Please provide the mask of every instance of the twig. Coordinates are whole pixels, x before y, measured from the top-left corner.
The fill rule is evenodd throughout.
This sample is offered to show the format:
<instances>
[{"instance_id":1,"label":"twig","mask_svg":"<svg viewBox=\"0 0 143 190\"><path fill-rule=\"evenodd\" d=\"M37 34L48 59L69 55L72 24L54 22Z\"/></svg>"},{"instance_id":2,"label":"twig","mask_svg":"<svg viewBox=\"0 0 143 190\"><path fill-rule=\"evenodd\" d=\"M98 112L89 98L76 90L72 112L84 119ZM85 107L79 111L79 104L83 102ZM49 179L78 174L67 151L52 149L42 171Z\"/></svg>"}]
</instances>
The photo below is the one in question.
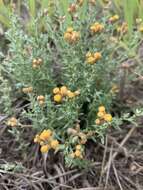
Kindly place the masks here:
<instances>
[{"instance_id":1,"label":"twig","mask_svg":"<svg viewBox=\"0 0 143 190\"><path fill-rule=\"evenodd\" d=\"M51 181L55 179L55 177L58 178L60 176L54 176L53 178L46 179L44 178L45 179L41 178L35 177L28 175L20 174L16 174L13 172L11 172L3 170L0 169L0 173L8 174L13 175L15 175L23 179L29 178L35 180L36 180L37 183L40 182L52 183L52 184L67 188L72 189L74 189L72 187L64 184L58 183L54 181ZM68 172L64 173L64 176L66 173L66 176Z\"/></svg>"},{"instance_id":2,"label":"twig","mask_svg":"<svg viewBox=\"0 0 143 190\"><path fill-rule=\"evenodd\" d=\"M129 186L129 184L136 189L137 188L135 183L128 178L128 177L124 175L120 172L120 176L123 177L121 178L125 180L123 181L126 181Z\"/></svg>"},{"instance_id":3,"label":"twig","mask_svg":"<svg viewBox=\"0 0 143 190\"><path fill-rule=\"evenodd\" d=\"M72 170L64 173L60 175L56 175L56 176L45 179L44 177L44 179L42 178L43 179L36 177L35 177L31 175L27 175L19 173L19 174L13 172L7 171L0 169L0 173L2 173L6 174L20 176L18 177L23 176L29 178L30 178L40 181L46 182L51 181L60 177L63 176L71 174L77 171L77 169Z\"/></svg>"},{"instance_id":4,"label":"twig","mask_svg":"<svg viewBox=\"0 0 143 190\"><path fill-rule=\"evenodd\" d=\"M132 127L127 134L120 144L118 149L117 148L117 152L114 153L112 157L112 162L116 157L118 155L118 150L123 147L124 145L130 137L136 128L137 127ZM108 163L107 163L104 169L104 171L105 173L108 167Z\"/></svg>"},{"instance_id":5,"label":"twig","mask_svg":"<svg viewBox=\"0 0 143 190\"><path fill-rule=\"evenodd\" d=\"M120 179L119 179L117 171L113 162L112 162L114 173L117 180L118 184L120 188L120 190L123 190L122 186L120 182Z\"/></svg>"},{"instance_id":6,"label":"twig","mask_svg":"<svg viewBox=\"0 0 143 190\"><path fill-rule=\"evenodd\" d=\"M59 176L61 176L62 172L61 170L57 165L56 163L54 166L54 167L57 172ZM60 184L65 184L64 176L60 177L59 178L59 180ZM59 186L60 186L61 185L59 185ZM63 189L63 188L62 187L62 189Z\"/></svg>"},{"instance_id":7,"label":"twig","mask_svg":"<svg viewBox=\"0 0 143 190\"><path fill-rule=\"evenodd\" d=\"M113 144L112 144L110 153L109 158L108 165L107 166L107 170L106 179L105 186L104 190L108 189L107 188L108 182L110 171L112 160L112 154L113 150L112 147L113 149Z\"/></svg>"},{"instance_id":8,"label":"twig","mask_svg":"<svg viewBox=\"0 0 143 190\"><path fill-rule=\"evenodd\" d=\"M101 171L100 177L98 185L100 187L102 182L102 178L104 170L104 168L106 157L107 150L108 138L106 134L106 140L104 153L102 162Z\"/></svg>"}]
</instances>

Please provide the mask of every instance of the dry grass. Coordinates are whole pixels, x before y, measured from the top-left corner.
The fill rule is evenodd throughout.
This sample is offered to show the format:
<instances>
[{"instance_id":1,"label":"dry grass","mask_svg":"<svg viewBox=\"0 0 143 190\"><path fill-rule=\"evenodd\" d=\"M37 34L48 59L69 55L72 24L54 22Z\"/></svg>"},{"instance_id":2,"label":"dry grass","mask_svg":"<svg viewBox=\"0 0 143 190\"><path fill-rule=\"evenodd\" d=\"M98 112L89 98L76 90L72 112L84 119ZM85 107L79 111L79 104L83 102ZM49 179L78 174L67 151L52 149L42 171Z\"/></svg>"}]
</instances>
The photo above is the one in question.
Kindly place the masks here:
<instances>
[{"instance_id":1,"label":"dry grass","mask_svg":"<svg viewBox=\"0 0 143 190\"><path fill-rule=\"evenodd\" d=\"M106 137L106 141L105 145L101 144L93 144L93 142L89 142L87 145L86 155L88 158L92 158L93 162L88 168L83 170L73 169L66 168L63 161L62 155L51 155L47 157L42 158L39 152L39 147L35 147L35 145L31 142L27 147L27 155L20 148L18 151L19 145L15 140L8 132L8 127L3 124L2 125L3 121L1 121L0 130L0 148L1 152L0 157L0 190L34 190L69 190L67 189L82 190L142 190L143 188L143 128L136 128L131 125L126 125L122 126L122 130L118 130L110 131ZM29 128L25 128L22 141L26 143L28 141L32 140L33 134ZM20 171L13 169L6 169L2 167L5 165L9 165L14 164L18 166L21 162L23 167ZM139 120L140 124L142 124L142 119Z\"/></svg>"}]
</instances>

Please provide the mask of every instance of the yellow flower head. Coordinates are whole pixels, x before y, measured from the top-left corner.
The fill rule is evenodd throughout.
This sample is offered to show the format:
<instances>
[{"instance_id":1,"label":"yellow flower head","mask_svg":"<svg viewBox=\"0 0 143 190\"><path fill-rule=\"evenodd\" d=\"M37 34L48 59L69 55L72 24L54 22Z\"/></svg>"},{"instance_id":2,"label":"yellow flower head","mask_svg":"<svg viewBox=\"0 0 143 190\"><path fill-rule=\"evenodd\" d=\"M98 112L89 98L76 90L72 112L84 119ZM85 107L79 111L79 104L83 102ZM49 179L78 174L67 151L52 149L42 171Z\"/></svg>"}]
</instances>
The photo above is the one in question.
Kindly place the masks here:
<instances>
[{"instance_id":1,"label":"yellow flower head","mask_svg":"<svg viewBox=\"0 0 143 190\"><path fill-rule=\"evenodd\" d=\"M118 16L117 14L109 18L109 22L114 22L118 20L119 20L119 14Z\"/></svg>"},{"instance_id":2,"label":"yellow flower head","mask_svg":"<svg viewBox=\"0 0 143 190\"><path fill-rule=\"evenodd\" d=\"M61 94L58 94L54 95L54 100L56 103L60 103L62 100L62 95Z\"/></svg>"},{"instance_id":3,"label":"yellow flower head","mask_svg":"<svg viewBox=\"0 0 143 190\"><path fill-rule=\"evenodd\" d=\"M32 63L32 67L35 68L39 67L43 62L44 61L40 58L36 59L33 59Z\"/></svg>"},{"instance_id":4,"label":"yellow flower head","mask_svg":"<svg viewBox=\"0 0 143 190\"><path fill-rule=\"evenodd\" d=\"M70 41L73 43L79 40L80 36L80 33L76 31L73 31Z\"/></svg>"},{"instance_id":5,"label":"yellow flower head","mask_svg":"<svg viewBox=\"0 0 143 190\"><path fill-rule=\"evenodd\" d=\"M99 125L100 124L100 120L98 119L95 120L96 125Z\"/></svg>"},{"instance_id":6,"label":"yellow flower head","mask_svg":"<svg viewBox=\"0 0 143 190\"><path fill-rule=\"evenodd\" d=\"M37 101L45 101L45 97L42 95L41 95L37 97Z\"/></svg>"},{"instance_id":7,"label":"yellow flower head","mask_svg":"<svg viewBox=\"0 0 143 190\"><path fill-rule=\"evenodd\" d=\"M40 152L41 151L43 153L47 153L49 151L50 147L48 144L46 145L41 146Z\"/></svg>"},{"instance_id":8,"label":"yellow flower head","mask_svg":"<svg viewBox=\"0 0 143 190\"><path fill-rule=\"evenodd\" d=\"M33 89L32 87L26 87L28 88L24 88L21 90L25 93L30 93L34 90Z\"/></svg>"},{"instance_id":9,"label":"yellow flower head","mask_svg":"<svg viewBox=\"0 0 143 190\"><path fill-rule=\"evenodd\" d=\"M41 95L37 97L37 100L40 106L43 106L45 103L45 97Z\"/></svg>"},{"instance_id":10,"label":"yellow flower head","mask_svg":"<svg viewBox=\"0 0 143 190\"><path fill-rule=\"evenodd\" d=\"M39 100L39 105L42 106L46 103L42 100L40 102Z\"/></svg>"},{"instance_id":11,"label":"yellow flower head","mask_svg":"<svg viewBox=\"0 0 143 190\"><path fill-rule=\"evenodd\" d=\"M67 94L68 89L67 88L66 86L62 86L60 89L60 92L62 96L66 96Z\"/></svg>"},{"instance_id":12,"label":"yellow flower head","mask_svg":"<svg viewBox=\"0 0 143 190\"><path fill-rule=\"evenodd\" d=\"M53 89L53 94L57 94L60 93L60 89L57 87Z\"/></svg>"},{"instance_id":13,"label":"yellow flower head","mask_svg":"<svg viewBox=\"0 0 143 190\"><path fill-rule=\"evenodd\" d=\"M67 29L67 33L72 33L73 32L73 28L72 27L68 27Z\"/></svg>"},{"instance_id":14,"label":"yellow flower head","mask_svg":"<svg viewBox=\"0 0 143 190\"><path fill-rule=\"evenodd\" d=\"M80 144L85 144L87 141L87 135L83 133L79 133L79 137L81 138Z\"/></svg>"},{"instance_id":15,"label":"yellow flower head","mask_svg":"<svg viewBox=\"0 0 143 190\"><path fill-rule=\"evenodd\" d=\"M96 52L95 54L94 52L94 57L96 61L100 59L102 58L100 57L102 57L100 52Z\"/></svg>"},{"instance_id":16,"label":"yellow flower head","mask_svg":"<svg viewBox=\"0 0 143 190\"><path fill-rule=\"evenodd\" d=\"M104 106L100 106L98 109L99 112L105 112L105 107Z\"/></svg>"},{"instance_id":17,"label":"yellow flower head","mask_svg":"<svg viewBox=\"0 0 143 190\"><path fill-rule=\"evenodd\" d=\"M52 146L50 147L56 150L59 146L59 141L57 140L52 140L50 144Z\"/></svg>"},{"instance_id":18,"label":"yellow flower head","mask_svg":"<svg viewBox=\"0 0 143 190\"><path fill-rule=\"evenodd\" d=\"M46 141L47 140L52 136L52 131L48 129L49 130L44 130L40 135L40 140Z\"/></svg>"},{"instance_id":19,"label":"yellow flower head","mask_svg":"<svg viewBox=\"0 0 143 190\"><path fill-rule=\"evenodd\" d=\"M43 141L41 141L39 142L40 146L46 145L45 144L45 142Z\"/></svg>"},{"instance_id":20,"label":"yellow flower head","mask_svg":"<svg viewBox=\"0 0 143 190\"><path fill-rule=\"evenodd\" d=\"M37 134L34 139L34 143L40 143L40 136Z\"/></svg>"},{"instance_id":21,"label":"yellow flower head","mask_svg":"<svg viewBox=\"0 0 143 190\"><path fill-rule=\"evenodd\" d=\"M67 92L67 96L70 98L74 98L75 96L74 92L71 92L69 89Z\"/></svg>"},{"instance_id":22,"label":"yellow flower head","mask_svg":"<svg viewBox=\"0 0 143 190\"><path fill-rule=\"evenodd\" d=\"M90 57L86 59L88 60L86 60L88 64L92 64L96 63L96 61L94 57L92 56Z\"/></svg>"},{"instance_id":23,"label":"yellow flower head","mask_svg":"<svg viewBox=\"0 0 143 190\"><path fill-rule=\"evenodd\" d=\"M35 64L37 64L37 59L33 59L32 63Z\"/></svg>"},{"instance_id":24,"label":"yellow flower head","mask_svg":"<svg viewBox=\"0 0 143 190\"><path fill-rule=\"evenodd\" d=\"M104 120L108 122L111 122L112 121L112 117L111 114L105 114L104 116Z\"/></svg>"},{"instance_id":25,"label":"yellow flower head","mask_svg":"<svg viewBox=\"0 0 143 190\"><path fill-rule=\"evenodd\" d=\"M105 114L104 112L98 112L97 115L99 118L103 118Z\"/></svg>"},{"instance_id":26,"label":"yellow flower head","mask_svg":"<svg viewBox=\"0 0 143 190\"><path fill-rule=\"evenodd\" d=\"M71 153L69 156L72 158L76 157L75 156L75 153Z\"/></svg>"},{"instance_id":27,"label":"yellow flower head","mask_svg":"<svg viewBox=\"0 0 143 190\"><path fill-rule=\"evenodd\" d=\"M35 64L33 64L32 67L34 69L36 69L38 66Z\"/></svg>"},{"instance_id":28,"label":"yellow flower head","mask_svg":"<svg viewBox=\"0 0 143 190\"><path fill-rule=\"evenodd\" d=\"M105 27L101 24L97 22L93 24L90 28L92 34L99 32L101 32L104 28Z\"/></svg>"},{"instance_id":29,"label":"yellow flower head","mask_svg":"<svg viewBox=\"0 0 143 190\"><path fill-rule=\"evenodd\" d=\"M44 61L40 58L38 58L37 61L37 65L41 65L43 62Z\"/></svg>"},{"instance_id":30,"label":"yellow flower head","mask_svg":"<svg viewBox=\"0 0 143 190\"><path fill-rule=\"evenodd\" d=\"M81 150L82 146L81 148L81 145L77 145L76 148L76 150Z\"/></svg>"},{"instance_id":31,"label":"yellow flower head","mask_svg":"<svg viewBox=\"0 0 143 190\"><path fill-rule=\"evenodd\" d=\"M114 19L118 20L119 19L119 15L115 14L117 15L114 15Z\"/></svg>"},{"instance_id":32,"label":"yellow flower head","mask_svg":"<svg viewBox=\"0 0 143 190\"><path fill-rule=\"evenodd\" d=\"M69 43L74 43L78 41L80 37L80 33L76 31L74 31L72 27L68 27L70 28L67 28L67 30L64 34L64 39Z\"/></svg>"},{"instance_id":33,"label":"yellow flower head","mask_svg":"<svg viewBox=\"0 0 143 190\"><path fill-rule=\"evenodd\" d=\"M76 157L81 158L82 156L82 154L80 150L76 150L74 154L75 154Z\"/></svg>"},{"instance_id":34,"label":"yellow flower head","mask_svg":"<svg viewBox=\"0 0 143 190\"><path fill-rule=\"evenodd\" d=\"M142 25L139 29L140 32L143 33L143 27Z\"/></svg>"},{"instance_id":35,"label":"yellow flower head","mask_svg":"<svg viewBox=\"0 0 143 190\"><path fill-rule=\"evenodd\" d=\"M13 117L9 119L7 123L8 125L12 127L16 127L18 124L18 120L14 117Z\"/></svg>"},{"instance_id":36,"label":"yellow flower head","mask_svg":"<svg viewBox=\"0 0 143 190\"><path fill-rule=\"evenodd\" d=\"M97 26L96 28L93 24L90 28L90 29L92 33L93 34L97 32Z\"/></svg>"},{"instance_id":37,"label":"yellow flower head","mask_svg":"<svg viewBox=\"0 0 143 190\"><path fill-rule=\"evenodd\" d=\"M140 24L142 22L142 18L136 18L136 24Z\"/></svg>"},{"instance_id":38,"label":"yellow flower head","mask_svg":"<svg viewBox=\"0 0 143 190\"><path fill-rule=\"evenodd\" d=\"M92 53L90 52L89 51L86 55L86 58L92 57Z\"/></svg>"},{"instance_id":39,"label":"yellow flower head","mask_svg":"<svg viewBox=\"0 0 143 190\"><path fill-rule=\"evenodd\" d=\"M64 38L66 41L70 41L72 34L70 32L65 32L64 37Z\"/></svg>"},{"instance_id":40,"label":"yellow flower head","mask_svg":"<svg viewBox=\"0 0 143 190\"><path fill-rule=\"evenodd\" d=\"M81 95L80 94L80 90L77 90L74 92L75 96Z\"/></svg>"},{"instance_id":41,"label":"yellow flower head","mask_svg":"<svg viewBox=\"0 0 143 190\"><path fill-rule=\"evenodd\" d=\"M96 63L96 60L97 62L100 58L101 60L101 56L102 57L100 52L93 53L89 52L86 54L86 59L87 63L92 64Z\"/></svg>"}]
</instances>

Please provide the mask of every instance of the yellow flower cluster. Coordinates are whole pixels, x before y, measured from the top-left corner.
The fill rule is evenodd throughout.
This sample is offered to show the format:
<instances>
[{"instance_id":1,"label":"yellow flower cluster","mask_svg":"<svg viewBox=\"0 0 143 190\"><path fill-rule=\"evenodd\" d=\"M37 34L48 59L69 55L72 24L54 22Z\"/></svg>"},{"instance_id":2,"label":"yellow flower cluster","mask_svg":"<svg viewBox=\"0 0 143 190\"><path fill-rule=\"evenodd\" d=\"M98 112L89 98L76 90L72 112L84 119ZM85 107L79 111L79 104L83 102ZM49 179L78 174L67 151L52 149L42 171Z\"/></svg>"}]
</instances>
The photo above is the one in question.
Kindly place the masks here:
<instances>
[{"instance_id":1,"label":"yellow flower cluster","mask_svg":"<svg viewBox=\"0 0 143 190\"><path fill-rule=\"evenodd\" d=\"M37 58L39 59L33 59L32 64L33 69L37 68L42 65L43 62L41 58Z\"/></svg>"},{"instance_id":2,"label":"yellow flower cluster","mask_svg":"<svg viewBox=\"0 0 143 190\"><path fill-rule=\"evenodd\" d=\"M117 14L109 18L109 22L113 23L114 22L118 20L119 20L119 14L118 16Z\"/></svg>"},{"instance_id":3,"label":"yellow flower cluster","mask_svg":"<svg viewBox=\"0 0 143 190\"><path fill-rule=\"evenodd\" d=\"M82 148L82 146L81 145L77 145L74 152L73 151L70 155L71 158L81 158L82 159L83 158L82 151L83 153Z\"/></svg>"},{"instance_id":4,"label":"yellow flower cluster","mask_svg":"<svg viewBox=\"0 0 143 190\"><path fill-rule=\"evenodd\" d=\"M7 124L8 126L15 127L18 125L18 121L15 117L11 117L8 121Z\"/></svg>"},{"instance_id":5,"label":"yellow flower cluster","mask_svg":"<svg viewBox=\"0 0 143 190\"><path fill-rule=\"evenodd\" d=\"M58 150L59 146L59 141L54 139L53 137L53 133L52 131L48 129L49 130L44 130L44 131L40 133L42 134L37 134L34 139L35 144L36 143L38 143L42 146L41 147L40 149L42 153L46 153L51 149Z\"/></svg>"},{"instance_id":6,"label":"yellow flower cluster","mask_svg":"<svg viewBox=\"0 0 143 190\"><path fill-rule=\"evenodd\" d=\"M95 122L97 125L102 124L105 122L111 122L112 121L112 117L111 114L106 113L105 107L104 106L100 106L98 109L98 114L97 112L98 119L95 120Z\"/></svg>"},{"instance_id":7,"label":"yellow flower cluster","mask_svg":"<svg viewBox=\"0 0 143 190\"><path fill-rule=\"evenodd\" d=\"M37 100L40 106L43 106L45 102L45 97L42 95L41 95L37 97Z\"/></svg>"},{"instance_id":8,"label":"yellow flower cluster","mask_svg":"<svg viewBox=\"0 0 143 190\"><path fill-rule=\"evenodd\" d=\"M67 28L67 30L64 34L64 39L69 43L75 43L79 40L80 36L80 32L74 31L72 27L68 27L70 28Z\"/></svg>"},{"instance_id":9,"label":"yellow flower cluster","mask_svg":"<svg viewBox=\"0 0 143 190\"><path fill-rule=\"evenodd\" d=\"M71 128L68 128L67 132L68 134L69 135L73 137L76 141L77 142L80 144L86 144L88 136L89 138L91 134L92 137L92 134L87 133L87 134L81 131L80 129L80 125L78 124L76 124L76 128L75 129Z\"/></svg>"},{"instance_id":10,"label":"yellow flower cluster","mask_svg":"<svg viewBox=\"0 0 143 190\"><path fill-rule=\"evenodd\" d=\"M104 28L105 27L101 24L97 22L93 24L90 28L91 33L94 34L98 32L101 32Z\"/></svg>"},{"instance_id":11,"label":"yellow flower cluster","mask_svg":"<svg viewBox=\"0 0 143 190\"><path fill-rule=\"evenodd\" d=\"M33 92L33 88L31 87L26 87L22 89L22 92L25 93L32 93Z\"/></svg>"},{"instance_id":12,"label":"yellow flower cluster","mask_svg":"<svg viewBox=\"0 0 143 190\"><path fill-rule=\"evenodd\" d=\"M63 98L67 97L70 98L74 98L74 97L79 95L80 93L80 91L78 90L74 92L70 91L66 86L62 86L62 87L59 88L59 87L54 88L53 91L54 97L53 98L56 103L61 103L63 99Z\"/></svg>"},{"instance_id":13,"label":"yellow flower cluster","mask_svg":"<svg viewBox=\"0 0 143 190\"><path fill-rule=\"evenodd\" d=\"M89 52L86 54L86 62L89 64L95 64L98 60L102 59L100 58L102 57L100 52L93 53Z\"/></svg>"}]
</instances>

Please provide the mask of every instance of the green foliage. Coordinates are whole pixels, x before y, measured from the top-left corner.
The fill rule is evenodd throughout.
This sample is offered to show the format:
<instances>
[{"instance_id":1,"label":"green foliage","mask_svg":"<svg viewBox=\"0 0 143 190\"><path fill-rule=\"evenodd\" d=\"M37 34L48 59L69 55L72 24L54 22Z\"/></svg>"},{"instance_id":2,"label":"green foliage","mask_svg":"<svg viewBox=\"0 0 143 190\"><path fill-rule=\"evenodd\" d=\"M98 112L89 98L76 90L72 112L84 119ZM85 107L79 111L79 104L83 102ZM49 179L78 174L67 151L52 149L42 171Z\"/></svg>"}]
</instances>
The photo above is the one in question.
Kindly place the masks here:
<instances>
[{"instance_id":1,"label":"green foliage","mask_svg":"<svg viewBox=\"0 0 143 190\"><path fill-rule=\"evenodd\" d=\"M0 169L4 169L3 170L8 172L9 171L16 172L20 172L18 173L23 172L24 168L25 169L23 165L20 163L12 164L14 163L8 163L4 164L0 164Z\"/></svg>"}]
</instances>

